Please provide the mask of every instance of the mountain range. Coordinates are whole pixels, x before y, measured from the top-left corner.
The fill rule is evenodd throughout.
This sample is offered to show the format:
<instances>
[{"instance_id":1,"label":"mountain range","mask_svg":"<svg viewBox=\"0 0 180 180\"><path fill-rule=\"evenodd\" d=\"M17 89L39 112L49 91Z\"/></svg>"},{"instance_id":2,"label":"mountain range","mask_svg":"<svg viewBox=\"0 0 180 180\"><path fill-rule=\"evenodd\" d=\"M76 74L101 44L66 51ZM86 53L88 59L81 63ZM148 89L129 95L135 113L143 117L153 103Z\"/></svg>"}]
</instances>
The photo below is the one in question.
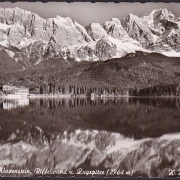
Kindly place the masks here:
<instances>
[{"instance_id":1,"label":"mountain range","mask_svg":"<svg viewBox=\"0 0 180 180\"><path fill-rule=\"evenodd\" d=\"M153 10L150 14L139 17L130 13L127 17L120 21L119 19L113 18L102 25L98 23L92 23L85 27L74 21L69 17L65 18L58 16L52 18L44 19L37 14L18 8L0 8L0 50L1 54L0 59L0 70L5 72L10 71L23 70L30 67L34 67L40 63L46 64L47 62L51 64L61 62L57 65L66 64L67 66L80 61L103 61L115 58L120 58L138 51L149 53L155 52L163 54L167 56L171 56L180 57L180 37L180 18L176 18L171 12L166 9L159 9Z\"/></svg>"}]
</instances>

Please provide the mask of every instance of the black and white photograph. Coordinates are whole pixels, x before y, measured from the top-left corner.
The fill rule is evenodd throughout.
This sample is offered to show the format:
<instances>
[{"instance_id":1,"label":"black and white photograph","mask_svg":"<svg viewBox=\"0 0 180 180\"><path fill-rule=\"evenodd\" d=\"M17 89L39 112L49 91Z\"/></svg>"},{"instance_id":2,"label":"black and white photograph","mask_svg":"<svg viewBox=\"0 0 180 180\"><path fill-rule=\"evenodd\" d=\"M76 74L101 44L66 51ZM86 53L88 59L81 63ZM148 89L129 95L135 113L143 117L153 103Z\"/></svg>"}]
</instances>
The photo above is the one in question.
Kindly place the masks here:
<instances>
[{"instance_id":1,"label":"black and white photograph","mask_svg":"<svg viewBox=\"0 0 180 180\"><path fill-rule=\"evenodd\" d=\"M110 2L106 3L76 2L71 3L63 2L23 2L0 2L0 177L96 177L107 178L122 177L173 178L180 177L180 10L180 3L129 3L125 2L119 3Z\"/></svg>"}]
</instances>

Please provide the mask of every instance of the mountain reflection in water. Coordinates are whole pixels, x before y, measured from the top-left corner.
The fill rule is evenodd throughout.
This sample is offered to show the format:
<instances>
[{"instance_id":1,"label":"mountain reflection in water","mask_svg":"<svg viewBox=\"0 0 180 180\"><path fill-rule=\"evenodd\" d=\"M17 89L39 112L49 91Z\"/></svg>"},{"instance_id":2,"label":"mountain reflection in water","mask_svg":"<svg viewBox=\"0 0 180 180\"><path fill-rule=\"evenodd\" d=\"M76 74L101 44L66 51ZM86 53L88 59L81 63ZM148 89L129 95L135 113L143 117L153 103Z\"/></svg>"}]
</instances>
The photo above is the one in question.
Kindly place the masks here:
<instances>
[{"instance_id":1,"label":"mountain reflection in water","mask_svg":"<svg viewBox=\"0 0 180 180\"><path fill-rule=\"evenodd\" d=\"M179 144L180 146L180 99L170 98L116 98L96 99L92 101L86 98L74 98L70 99L39 99L29 100L29 105L15 108L10 110L3 109L3 101L0 105L0 127L1 125L0 136L1 143L0 150L0 167L4 165L8 167L13 164L20 168L24 168L33 169L37 167L42 168L68 169L74 170L80 167L84 169L104 169L111 168L129 170L133 170L135 176L139 175L147 177L167 177L169 169L178 169L180 165L179 159L180 153Z\"/></svg>"}]
</instances>

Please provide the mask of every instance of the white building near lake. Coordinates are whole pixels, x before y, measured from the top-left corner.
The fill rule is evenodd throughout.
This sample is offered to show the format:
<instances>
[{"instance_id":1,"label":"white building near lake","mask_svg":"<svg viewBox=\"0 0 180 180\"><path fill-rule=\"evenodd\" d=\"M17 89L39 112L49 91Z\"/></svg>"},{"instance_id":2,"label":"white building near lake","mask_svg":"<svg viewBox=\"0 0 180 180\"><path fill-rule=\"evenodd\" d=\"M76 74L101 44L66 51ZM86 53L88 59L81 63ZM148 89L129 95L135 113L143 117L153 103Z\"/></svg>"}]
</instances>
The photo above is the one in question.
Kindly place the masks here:
<instances>
[{"instance_id":1,"label":"white building near lake","mask_svg":"<svg viewBox=\"0 0 180 180\"><path fill-rule=\"evenodd\" d=\"M29 93L29 89L23 86L17 86L7 85L3 85L2 90L4 94L5 94L7 98L17 98L28 97Z\"/></svg>"}]
</instances>

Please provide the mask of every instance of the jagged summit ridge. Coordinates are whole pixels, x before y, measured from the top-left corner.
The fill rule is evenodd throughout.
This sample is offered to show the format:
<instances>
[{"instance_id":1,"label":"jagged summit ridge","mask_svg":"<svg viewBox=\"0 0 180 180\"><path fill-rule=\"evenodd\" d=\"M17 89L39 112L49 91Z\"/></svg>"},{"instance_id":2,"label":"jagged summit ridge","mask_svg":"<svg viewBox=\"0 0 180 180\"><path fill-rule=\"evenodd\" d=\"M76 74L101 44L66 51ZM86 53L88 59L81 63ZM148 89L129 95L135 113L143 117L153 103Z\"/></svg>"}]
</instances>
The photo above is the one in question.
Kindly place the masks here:
<instances>
[{"instance_id":1,"label":"jagged summit ridge","mask_svg":"<svg viewBox=\"0 0 180 180\"><path fill-rule=\"evenodd\" d=\"M146 47L148 45L152 43L157 39L155 35L152 32L145 20L140 18L137 16L130 13L125 19L124 22L124 27L125 29L128 33L130 37L136 40L142 44L142 45Z\"/></svg>"},{"instance_id":2,"label":"jagged summit ridge","mask_svg":"<svg viewBox=\"0 0 180 180\"><path fill-rule=\"evenodd\" d=\"M10 43L12 43L11 40L11 34L16 34L16 39L15 44L19 43L23 37L26 37L30 39L40 39L48 42L52 36L54 38L58 44L61 44L61 46L67 46L74 45L78 43L84 42L84 38L76 28L71 18L67 17L68 18L63 18L59 16L56 16L56 18L43 19L38 15L29 11L26 11L19 8L4 8L6 9L1 8L0 11L0 22L5 25L8 26L8 32L10 35Z\"/></svg>"},{"instance_id":3,"label":"jagged summit ridge","mask_svg":"<svg viewBox=\"0 0 180 180\"><path fill-rule=\"evenodd\" d=\"M87 60L85 61L106 60L115 57L121 57L131 52L139 51L147 51L145 52L153 51L162 53L171 56L179 56L180 46L179 36L180 34L180 20L174 16L171 12L166 9L155 9L150 14L139 17L131 13L122 21L117 18L113 18L109 21L107 21L102 25L98 23L92 23L88 26L84 27L77 22L72 20L70 17L63 18L58 15L54 18L44 19L35 13L18 8L0 8L0 46L8 48L8 55L15 60L15 57L9 55L15 53L18 47L18 56L15 61L19 62L19 57L23 57L31 65L37 64L44 60L62 58L66 61L69 58L76 61L80 61Z\"/></svg>"},{"instance_id":4,"label":"jagged summit ridge","mask_svg":"<svg viewBox=\"0 0 180 180\"><path fill-rule=\"evenodd\" d=\"M103 24L105 25L103 26L107 33L111 36L117 39L122 39L130 37L128 35L128 34L122 26L120 20L116 18L112 18L111 21L107 21Z\"/></svg>"},{"instance_id":5,"label":"jagged summit ridge","mask_svg":"<svg viewBox=\"0 0 180 180\"><path fill-rule=\"evenodd\" d=\"M99 23L92 23L87 27L87 31L88 33L94 41L104 37L107 37L108 36L106 32L103 28Z\"/></svg>"}]
</instances>

